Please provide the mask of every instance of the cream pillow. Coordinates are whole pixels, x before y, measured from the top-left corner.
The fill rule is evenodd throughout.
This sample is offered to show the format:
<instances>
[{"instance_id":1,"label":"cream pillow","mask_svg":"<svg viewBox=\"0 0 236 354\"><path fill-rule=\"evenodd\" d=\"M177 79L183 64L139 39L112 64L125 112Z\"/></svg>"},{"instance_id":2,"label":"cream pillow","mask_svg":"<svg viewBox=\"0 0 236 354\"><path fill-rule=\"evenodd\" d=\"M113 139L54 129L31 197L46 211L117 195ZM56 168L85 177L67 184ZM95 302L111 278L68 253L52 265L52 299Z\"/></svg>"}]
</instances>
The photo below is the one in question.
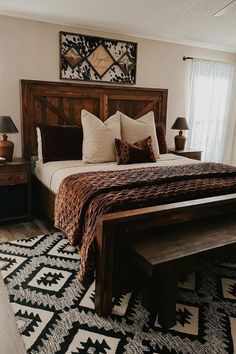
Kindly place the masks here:
<instances>
[{"instance_id":1,"label":"cream pillow","mask_svg":"<svg viewBox=\"0 0 236 354\"><path fill-rule=\"evenodd\" d=\"M91 113L82 109L81 116L83 131L83 161L87 163L99 163L103 162L116 161L115 146L115 138L121 139L120 117L117 113L109 118L104 122Z\"/></svg>"},{"instance_id":2,"label":"cream pillow","mask_svg":"<svg viewBox=\"0 0 236 354\"><path fill-rule=\"evenodd\" d=\"M155 123L154 117L154 113L155 112L151 111L143 116L135 120L130 118L121 112L116 112L120 114L121 126L121 133L122 139L127 141L128 143L133 144L138 141L146 139L149 136L151 136L154 155L156 159L160 158L159 153L159 148L157 139Z\"/></svg>"}]
</instances>

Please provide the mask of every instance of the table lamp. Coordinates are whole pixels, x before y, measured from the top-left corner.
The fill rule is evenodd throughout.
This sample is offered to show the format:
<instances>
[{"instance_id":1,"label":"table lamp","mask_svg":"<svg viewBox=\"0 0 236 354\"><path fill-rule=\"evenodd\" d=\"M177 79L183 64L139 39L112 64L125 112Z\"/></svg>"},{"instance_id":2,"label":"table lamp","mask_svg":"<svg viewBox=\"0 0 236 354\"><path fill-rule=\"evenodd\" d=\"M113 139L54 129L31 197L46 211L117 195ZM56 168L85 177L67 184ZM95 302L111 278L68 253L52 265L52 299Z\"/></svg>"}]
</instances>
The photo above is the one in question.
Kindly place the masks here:
<instances>
[{"instance_id":1,"label":"table lamp","mask_svg":"<svg viewBox=\"0 0 236 354\"><path fill-rule=\"evenodd\" d=\"M7 134L18 133L18 130L12 120L10 116L0 116L0 133L3 134L3 140L0 140L0 157L5 158L7 162L8 161L12 161L14 146L13 142L7 140L8 138Z\"/></svg>"},{"instance_id":2,"label":"table lamp","mask_svg":"<svg viewBox=\"0 0 236 354\"><path fill-rule=\"evenodd\" d=\"M183 130L188 130L189 128L187 123L186 118L182 117L177 117L177 118L171 128L172 129L174 129L179 130L179 134L175 136L175 150L184 150L186 139L186 138L183 134Z\"/></svg>"}]
</instances>

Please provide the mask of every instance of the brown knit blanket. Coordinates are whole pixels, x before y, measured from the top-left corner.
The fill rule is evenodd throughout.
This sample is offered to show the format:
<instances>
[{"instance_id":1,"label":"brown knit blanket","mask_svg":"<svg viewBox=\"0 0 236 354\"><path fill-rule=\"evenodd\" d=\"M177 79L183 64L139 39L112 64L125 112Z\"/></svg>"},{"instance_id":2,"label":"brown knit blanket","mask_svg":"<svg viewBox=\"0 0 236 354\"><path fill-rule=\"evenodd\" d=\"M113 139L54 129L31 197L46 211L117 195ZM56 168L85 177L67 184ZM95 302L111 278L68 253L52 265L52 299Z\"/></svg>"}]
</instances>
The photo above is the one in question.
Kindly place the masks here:
<instances>
[{"instance_id":1,"label":"brown knit blanket","mask_svg":"<svg viewBox=\"0 0 236 354\"><path fill-rule=\"evenodd\" d=\"M96 227L96 217L101 214L123 210L133 209L168 203L220 195L236 192L236 168L228 165L211 163L201 163L179 166L155 167L148 168L134 169L122 171L111 171L91 172L75 174L65 178L61 184L55 202L55 226L62 230L67 234L69 241L73 246L78 245L80 250L80 269L79 278L84 283L90 282L93 278L95 262L94 242Z\"/></svg>"}]
</instances>

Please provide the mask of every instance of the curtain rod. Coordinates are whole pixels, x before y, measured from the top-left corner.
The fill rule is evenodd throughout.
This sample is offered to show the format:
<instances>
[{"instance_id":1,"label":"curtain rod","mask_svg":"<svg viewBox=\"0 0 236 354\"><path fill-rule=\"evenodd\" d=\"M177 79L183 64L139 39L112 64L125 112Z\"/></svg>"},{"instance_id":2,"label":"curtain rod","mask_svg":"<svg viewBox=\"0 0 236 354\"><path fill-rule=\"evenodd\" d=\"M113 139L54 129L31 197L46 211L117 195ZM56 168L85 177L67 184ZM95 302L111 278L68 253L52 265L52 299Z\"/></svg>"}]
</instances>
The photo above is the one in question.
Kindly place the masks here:
<instances>
[{"instance_id":1,"label":"curtain rod","mask_svg":"<svg viewBox=\"0 0 236 354\"><path fill-rule=\"evenodd\" d=\"M199 58L187 57L189 56L184 56L183 59L183 61L190 60L197 59Z\"/></svg>"},{"instance_id":2,"label":"curtain rod","mask_svg":"<svg viewBox=\"0 0 236 354\"><path fill-rule=\"evenodd\" d=\"M196 57L184 56L183 59L183 61L189 60L193 60L195 59L209 61L217 62L227 64L235 64L235 62L225 61L214 59L207 59Z\"/></svg>"}]
</instances>

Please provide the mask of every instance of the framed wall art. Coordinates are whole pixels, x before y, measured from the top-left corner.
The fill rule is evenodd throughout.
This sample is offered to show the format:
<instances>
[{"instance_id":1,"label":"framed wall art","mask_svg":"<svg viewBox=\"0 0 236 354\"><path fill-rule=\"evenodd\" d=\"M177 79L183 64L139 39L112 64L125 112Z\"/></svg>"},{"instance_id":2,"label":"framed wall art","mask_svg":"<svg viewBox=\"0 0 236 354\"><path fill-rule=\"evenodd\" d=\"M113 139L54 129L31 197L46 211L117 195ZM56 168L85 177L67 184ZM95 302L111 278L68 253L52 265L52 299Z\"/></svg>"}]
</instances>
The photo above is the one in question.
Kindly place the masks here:
<instances>
[{"instance_id":1,"label":"framed wall art","mask_svg":"<svg viewBox=\"0 0 236 354\"><path fill-rule=\"evenodd\" d=\"M63 79L116 83L129 84L135 84L136 80L136 69L137 43L111 39L96 37L80 34L60 32L60 78Z\"/></svg>"}]
</instances>

